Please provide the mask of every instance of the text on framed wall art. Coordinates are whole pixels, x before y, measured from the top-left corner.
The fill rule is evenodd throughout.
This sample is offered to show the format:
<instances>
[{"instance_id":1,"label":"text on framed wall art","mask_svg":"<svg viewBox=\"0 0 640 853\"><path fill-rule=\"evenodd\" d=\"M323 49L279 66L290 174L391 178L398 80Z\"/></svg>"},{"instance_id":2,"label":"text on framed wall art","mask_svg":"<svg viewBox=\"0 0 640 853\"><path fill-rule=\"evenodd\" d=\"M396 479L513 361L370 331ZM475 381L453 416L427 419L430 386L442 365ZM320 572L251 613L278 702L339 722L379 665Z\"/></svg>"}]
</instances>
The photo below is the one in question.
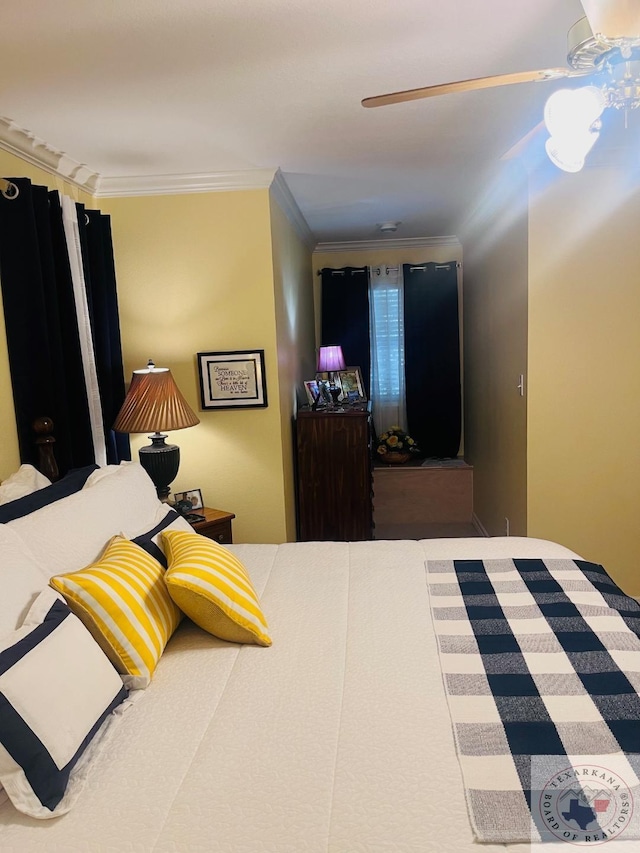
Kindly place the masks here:
<instances>
[{"instance_id":1,"label":"text on framed wall art","mask_svg":"<svg viewBox=\"0 0 640 853\"><path fill-rule=\"evenodd\" d=\"M264 350L241 350L243 351L197 353L202 409L228 408L264 407L268 406L264 360Z\"/></svg>"}]
</instances>

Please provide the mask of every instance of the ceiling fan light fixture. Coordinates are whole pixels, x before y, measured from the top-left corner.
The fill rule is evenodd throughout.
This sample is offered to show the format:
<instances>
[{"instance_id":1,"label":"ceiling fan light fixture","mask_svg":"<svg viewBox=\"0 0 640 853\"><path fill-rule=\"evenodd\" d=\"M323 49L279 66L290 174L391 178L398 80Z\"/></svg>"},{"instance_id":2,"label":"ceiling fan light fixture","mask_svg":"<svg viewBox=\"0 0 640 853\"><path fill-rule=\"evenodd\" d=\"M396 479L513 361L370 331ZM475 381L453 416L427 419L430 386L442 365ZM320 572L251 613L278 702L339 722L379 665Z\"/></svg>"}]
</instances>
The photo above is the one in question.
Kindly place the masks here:
<instances>
[{"instance_id":1,"label":"ceiling fan light fixture","mask_svg":"<svg viewBox=\"0 0 640 853\"><path fill-rule=\"evenodd\" d=\"M640 0L581 0L586 16L581 18L568 30L567 68L551 68L466 79L396 92L364 99L363 106L376 107L436 96L528 82L537 82L593 75L598 84L556 90L547 101L544 111L544 121L551 137L546 143L547 154L555 165L567 172L578 172L584 165L585 158L598 138L602 126L600 118L605 109L613 108L624 111L626 124L628 111L640 108ZM377 226L382 232L395 230L389 222Z\"/></svg>"},{"instance_id":2,"label":"ceiling fan light fixture","mask_svg":"<svg viewBox=\"0 0 640 853\"><path fill-rule=\"evenodd\" d=\"M546 153L553 164L563 171L574 173L579 172L584 166L586 157L599 137L599 132L587 131L570 136L558 137L553 136L546 140L545 147Z\"/></svg>"},{"instance_id":3,"label":"ceiling fan light fixture","mask_svg":"<svg viewBox=\"0 0 640 853\"><path fill-rule=\"evenodd\" d=\"M596 86L591 85L576 89L559 89L547 99L544 110L544 121L550 135L544 147L551 162L563 171L578 172L583 168L586 157L598 138L601 125L600 118L606 106L606 96L604 91Z\"/></svg>"},{"instance_id":4,"label":"ceiling fan light fixture","mask_svg":"<svg viewBox=\"0 0 640 853\"><path fill-rule=\"evenodd\" d=\"M554 92L547 100L544 110L544 118L545 124L551 136L564 136L582 132L589 129L598 120L605 108L606 104L605 94L600 88L591 85L576 89L560 89Z\"/></svg>"}]
</instances>

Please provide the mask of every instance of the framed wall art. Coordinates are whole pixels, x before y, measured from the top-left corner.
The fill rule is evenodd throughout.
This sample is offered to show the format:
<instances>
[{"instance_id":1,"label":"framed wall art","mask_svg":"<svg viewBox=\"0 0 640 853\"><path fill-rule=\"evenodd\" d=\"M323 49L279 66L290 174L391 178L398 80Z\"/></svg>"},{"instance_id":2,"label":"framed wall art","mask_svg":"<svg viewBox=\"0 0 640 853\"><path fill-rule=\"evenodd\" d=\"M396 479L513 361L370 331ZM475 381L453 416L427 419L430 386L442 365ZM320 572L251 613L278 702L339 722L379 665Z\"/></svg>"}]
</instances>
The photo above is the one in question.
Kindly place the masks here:
<instances>
[{"instance_id":1,"label":"framed wall art","mask_svg":"<svg viewBox=\"0 0 640 853\"><path fill-rule=\"evenodd\" d=\"M206 352L197 354L199 374L202 409L268 407L264 357L264 350L243 350L226 352Z\"/></svg>"}]
</instances>

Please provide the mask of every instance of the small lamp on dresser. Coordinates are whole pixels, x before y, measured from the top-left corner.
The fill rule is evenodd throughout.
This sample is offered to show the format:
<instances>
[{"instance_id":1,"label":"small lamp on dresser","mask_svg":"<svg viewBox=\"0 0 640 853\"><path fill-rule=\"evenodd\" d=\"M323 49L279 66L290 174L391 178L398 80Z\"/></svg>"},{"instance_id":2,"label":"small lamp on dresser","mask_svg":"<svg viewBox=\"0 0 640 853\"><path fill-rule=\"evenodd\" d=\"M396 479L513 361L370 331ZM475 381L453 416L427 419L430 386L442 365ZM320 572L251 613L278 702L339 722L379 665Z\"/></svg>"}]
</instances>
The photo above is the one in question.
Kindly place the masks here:
<instances>
[{"instance_id":1,"label":"small lamp on dresser","mask_svg":"<svg viewBox=\"0 0 640 853\"><path fill-rule=\"evenodd\" d=\"M166 436L162 431L171 431L190 427L199 423L199 419L192 410L179 390L168 368L159 368L150 360L146 368L133 371L130 387L113 427L116 431L130 433L149 433L152 444L140 448L139 453L140 462L155 485L159 499L166 502L170 492L170 486L178 473L180 458L179 446L166 444Z\"/></svg>"},{"instance_id":2,"label":"small lamp on dresser","mask_svg":"<svg viewBox=\"0 0 640 853\"><path fill-rule=\"evenodd\" d=\"M334 406L338 405L338 398L341 392L340 388L335 385L335 372L345 369L346 365L341 346L333 345L329 346L320 346L318 353L317 370L318 374L327 372L330 384L329 390L332 397Z\"/></svg>"}]
</instances>

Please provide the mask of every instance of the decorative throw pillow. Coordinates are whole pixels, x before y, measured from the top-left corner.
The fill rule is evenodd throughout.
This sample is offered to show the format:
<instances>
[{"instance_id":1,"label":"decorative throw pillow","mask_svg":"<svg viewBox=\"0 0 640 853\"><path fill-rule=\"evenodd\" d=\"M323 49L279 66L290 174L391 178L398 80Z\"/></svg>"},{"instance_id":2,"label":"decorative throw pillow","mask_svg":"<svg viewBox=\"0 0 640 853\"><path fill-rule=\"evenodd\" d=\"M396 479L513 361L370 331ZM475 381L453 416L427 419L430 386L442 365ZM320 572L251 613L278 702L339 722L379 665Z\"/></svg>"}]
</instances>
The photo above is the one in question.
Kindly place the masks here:
<instances>
[{"instance_id":1,"label":"decorative throw pillow","mask_svg":"<svg viewBox=\"0 0 640 853\"><path fill-rule=\"evenodd\" d=\"M56 593L46 588L34 602L22 627L0 641L0 781L17 809L35 818L50 818L67 812L76 800L84 783L92 755L114 719L110 713L126 699L127 693L120 677L88 632Z\"/></svg>"},{"instance_id":2,"label":"decorative throw pillow","mask_svg":"<svg viewBox=\"0 0 640 853\"><path fill-rule=\"evenodd\" d=\"M129 687L144 688L148 685L166 644L182 618L180 611L172 601L163 580L164 570L157 561L136 544L120 536L114 536L97 562L73 573L55 576L50 579L50 585L64 596L70 607L88 629L119 672L130 677L124 681Z\"/></svg>"},{"instance_id":3,"label":"decorative throw pillow","mask_svg":"<svg viewBox=\"0 0 640 853\"><path fill-rule=\"evenodd\" d=\"M261 610L258 598L244 566L230 551L214 541L193 532L177 531L166 531L161 534L168 561L168 568L165 579L170 595L179 608L198 625L218 638L237 643L252 643L264 646L271 645L267 622Z\"/></svg>"}]
</instances>

